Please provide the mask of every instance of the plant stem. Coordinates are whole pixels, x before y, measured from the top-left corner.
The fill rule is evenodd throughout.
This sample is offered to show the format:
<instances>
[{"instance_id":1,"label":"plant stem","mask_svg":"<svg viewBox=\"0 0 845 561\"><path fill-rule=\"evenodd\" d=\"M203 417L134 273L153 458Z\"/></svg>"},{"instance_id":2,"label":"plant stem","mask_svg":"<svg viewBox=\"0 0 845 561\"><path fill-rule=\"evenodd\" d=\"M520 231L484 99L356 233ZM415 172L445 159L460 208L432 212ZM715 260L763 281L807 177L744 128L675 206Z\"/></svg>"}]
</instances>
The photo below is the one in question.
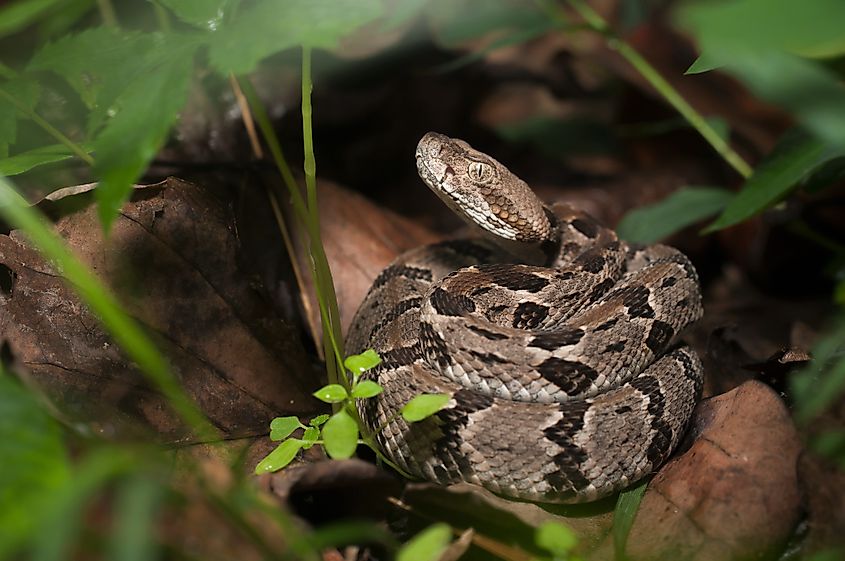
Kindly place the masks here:
<instances>
[{"instance_id":1,"label":"plant stem","mask_svg":"<svg viewBox=\"0 0 845 561\"><path fill-rule=\"evenodd\" d=\"M345 375L343 364L343 344L339 310L331 272L323 246L319 226L319 212L316 183L316 168L313 145L311 92L313 88L311 77L311 49L303 46L302 55L302 102L304 157L304 167L309 216L313 229L311 237L311 250L313 270L323 325L323 342L329 383L339 383L348 389L349 383Z\"/></svg>"},{"instance_id":2,"label":"plant stem","mask_svg":"<svg viewBox=\"0 0 845 561\"><path fill-rule=\"evenodd\" d=\"M638 52L614 33L605 19L582 0L566 0L581 16L593 30L605 36L608 46L615 50L629 62L669 104L683 116L729 165L733 167L742 177L748 178L754 169L736 152L729 145L706 120L703 116L692 107L668 81ZM555 15L560 19L560 14L555 10Z\"/></svg>"},{"instance_id":3,"label":"plant stem","mask_svg":"<svg viewBox=\"0 0 845 561\"><path fill-rule=\"evenodd\" d=\"M104 24L111 27L119 27L119 23L117 19L115 10L111 0L97 0L98 8Z\"/></svg>"},{"instance_id":4,"label":"plant stem","mask_svg":"<svg viewBox=\"0 0 845 561\"><path fill-rule=\"evenodd\" d=\"M168 11L160 4L158 0L153 0L152 2L154 11L160 30L164 32L168 32L172 31L172 25Z\"/></svg>"},{"instance_id":5,"label":"plant stem","mask_svg":"<svg viewBox=\"0 0 845 561\"><path fill-rule=\"evenodd\" d=\"M0 87L0 96L6 99L14 105L20 111L28 117L46 132L62 144L66 146L71 152L91 166L94 166L94 159L77 144L75 143L60 131L51 125L32 109L4 90Z\"/></svg>"}]
</instances>

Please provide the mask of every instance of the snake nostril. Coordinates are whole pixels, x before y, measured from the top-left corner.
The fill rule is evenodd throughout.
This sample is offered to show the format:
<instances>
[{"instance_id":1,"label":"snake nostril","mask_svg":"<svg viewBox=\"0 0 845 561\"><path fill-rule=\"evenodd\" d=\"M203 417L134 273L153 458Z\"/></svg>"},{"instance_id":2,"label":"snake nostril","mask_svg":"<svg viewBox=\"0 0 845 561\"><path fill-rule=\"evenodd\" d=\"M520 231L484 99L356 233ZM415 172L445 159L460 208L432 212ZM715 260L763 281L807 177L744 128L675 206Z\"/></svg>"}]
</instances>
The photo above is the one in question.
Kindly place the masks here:
<instances>
[{"instance_id":1,"label":"snake nostril","mask_svg":"<svg viewBox=\"0 0 845 561\"><path fill-rule=\"evenodd\" d=\"M444 171L444 176L447 177L454 176L455 172L451 165L447 165Z\"/></svg>"}]
</instances>

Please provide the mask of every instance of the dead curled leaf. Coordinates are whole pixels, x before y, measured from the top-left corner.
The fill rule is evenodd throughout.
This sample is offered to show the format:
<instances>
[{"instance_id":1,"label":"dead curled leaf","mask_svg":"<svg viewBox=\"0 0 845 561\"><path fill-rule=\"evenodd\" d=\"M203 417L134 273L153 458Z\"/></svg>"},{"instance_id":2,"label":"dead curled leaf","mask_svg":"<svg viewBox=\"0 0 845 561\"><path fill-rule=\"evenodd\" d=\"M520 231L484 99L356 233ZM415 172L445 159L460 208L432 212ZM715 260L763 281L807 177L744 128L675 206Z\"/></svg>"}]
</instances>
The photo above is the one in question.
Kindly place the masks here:
<instances>
[{"instance_id":1,"label":"dead curled leaf","mask_svg":"<svg viewBox=\"0 0 845 561\"><path fill-rule=\"evenodd\" d=\"M72 189L39 205L56 217L55 228L78 257L117 294L125 309L148 330L171 361L172 369L187 392L227 437L263 433L273 415L313 413L316 404L310 395L317 383L295 329L273 313L265 295L238 264L240 245L235 226L224 206L198 187L172 178L159 184L137 188L132 201L123 208L108 238L103 237L96 211L84 189ZM0 237L0 265L9 279L0 295L0 339L31 378L71 419L87 421L105 435L150 427L169 440L184 437L185 431L168 407L165 399L149 386L141 372L123 356L51 264L45 262L17 230Z\"/></svg>"}]
</instances>

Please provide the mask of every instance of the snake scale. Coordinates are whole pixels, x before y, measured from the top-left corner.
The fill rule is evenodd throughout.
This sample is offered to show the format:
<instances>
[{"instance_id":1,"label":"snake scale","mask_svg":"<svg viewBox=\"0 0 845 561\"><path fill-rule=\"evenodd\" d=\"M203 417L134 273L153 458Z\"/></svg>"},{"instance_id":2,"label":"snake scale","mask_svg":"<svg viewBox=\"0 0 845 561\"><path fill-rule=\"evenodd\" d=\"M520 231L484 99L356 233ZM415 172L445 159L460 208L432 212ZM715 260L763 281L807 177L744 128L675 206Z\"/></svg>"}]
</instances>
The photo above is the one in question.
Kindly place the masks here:
<instances>
[{"instance_id":1,"label":"snake scale","mask_svg":"<svg viewBox=\"0 0 845 561\"><path fill-rule=\"evenodd\" d=\"M703 371L699 357L676 337L703 314L697 271L683 253L664 245L630 246L590 216L567 205L545 206L524 182L493 158L470 147L466 142L430 132L420 140L415 157L420 177L447 205L480 231L478 239L459 239L422 247L401 255L377 277L354 318L347 339L348 351L360 352L371 346L382 356L382 363L364 375L382 385L385 391L373 399L359 400L359 412L388 457L406 472L444 485L465 481L514 499L563 503L592 501L624 488L655 470L677 446L701 391ZM419 393L444 393L452 396L446 408L420 423L406 423L397 411Z\"/></svg>"}]
</instances>

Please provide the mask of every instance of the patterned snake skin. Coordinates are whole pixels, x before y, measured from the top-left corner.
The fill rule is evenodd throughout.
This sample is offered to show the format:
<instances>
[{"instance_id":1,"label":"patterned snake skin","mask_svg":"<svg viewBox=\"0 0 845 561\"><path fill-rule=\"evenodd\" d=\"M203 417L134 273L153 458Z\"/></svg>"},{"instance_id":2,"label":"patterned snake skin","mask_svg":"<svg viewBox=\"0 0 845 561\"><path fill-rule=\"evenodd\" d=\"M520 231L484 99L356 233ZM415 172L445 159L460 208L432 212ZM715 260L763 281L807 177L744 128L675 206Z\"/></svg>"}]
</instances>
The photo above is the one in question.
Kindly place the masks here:
<instances>
[{"instance_id":1,"label":"patterned snake skin","mask_svg":"<svg viewBox=\"0 0 845 561\"><path fill-rule=\"evenodd\" d=\"M667 246L632 247L587 215L564 205L546 207L525 183L492 158L471 148L466 142L430 132L421 139L416 154L418 172L426 184L457 213L482 231L479 239L449 241L416 249L399 257L377 277L354 319L346 342L351 353L374 347L384 362L365 375L385 387L384 394L359 402L360 413L386 454L402 469L419 477L444 484L466 481L515 499L565 503L592 501L623 488L655 470L677 446L702 388L702 365L694 352L676 340L679 333L703 314L697 273L685 255ZM446 408L427 420L409 425L396 412L414 396L423 392L445 393L453 397Z\"/></svg>"}]
</instances>

